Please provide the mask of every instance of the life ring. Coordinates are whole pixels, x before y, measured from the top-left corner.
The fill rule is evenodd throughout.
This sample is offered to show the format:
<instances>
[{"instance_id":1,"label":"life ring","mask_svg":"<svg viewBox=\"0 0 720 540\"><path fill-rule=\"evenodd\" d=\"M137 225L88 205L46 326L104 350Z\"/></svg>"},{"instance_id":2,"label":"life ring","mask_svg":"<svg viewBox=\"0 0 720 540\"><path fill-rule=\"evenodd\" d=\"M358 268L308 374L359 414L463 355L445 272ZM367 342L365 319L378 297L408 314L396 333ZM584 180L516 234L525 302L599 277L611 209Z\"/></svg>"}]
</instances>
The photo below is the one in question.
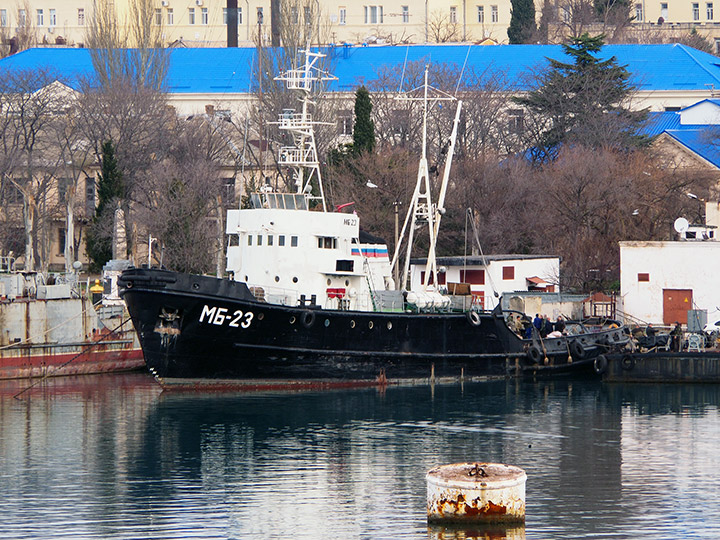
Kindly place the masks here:
<instances>
[{"instance_id":1,"label":"life ring","mask_svg":"<svg viewBox=\"0 0 720 540\"><path fill-rule=\"evenodd\" d=\"M315 321L315 313L311 311L307 311L303 313L302 318L302 324L307 328L308 328L312 327Z\"/></svg>"},{"instance_id":2,"label":"life ring","mask_svg":"<svg viewBox=\"0 0 720 540\"><path fill-rule=\"evenodd\" d=\"M594 369L597 374L601 375L606 372L608 366L608 362L607 358L603 355L598 355L594 360Z\"/></svg>"},{"instance_id":3,"label":"life ring","mask_svg":"<svg viewBox=\"0 0 720 540\"><path fill-rule=\"evenodd\" d=\"M635 364L635 360L632 356L628 355L626 355L622 358L621 363L622 369L626 370L628 371L633 369Z\"/></svg>"},{"instance_id":4,"label":"life ring","mask_svg":"<svg viewBox=\"0 0 720 540\"><path fill-rule=\"evenodd\" d=\"M539 363L542 357L542 353L540 349L536 346L530 346L527 352L527 356L530 361L535 364Z\"/></svg>"},{"instance_id":5,"label":"life ring","mask_svg":"<svg viewBox=\"0 0 720 540\"><path fill-rule=\"evenodd\" d=\"M585 358L586 352L582 344L579 340L574 340L570 342L569 348L572 356L576 359L580 360Z\"/></svg>"},{"instance_id":6,"label":"life ring","mask_svg":"<svg viewBox=\"0 0 720 540\"><path fill-rule=\"evenodd\" d=\"M481 323L481 319L479 315L476 311L472 310L471 310L466 313L466 316L469 322L472 326L479 326Z\"/></svg>"}]
</instances>

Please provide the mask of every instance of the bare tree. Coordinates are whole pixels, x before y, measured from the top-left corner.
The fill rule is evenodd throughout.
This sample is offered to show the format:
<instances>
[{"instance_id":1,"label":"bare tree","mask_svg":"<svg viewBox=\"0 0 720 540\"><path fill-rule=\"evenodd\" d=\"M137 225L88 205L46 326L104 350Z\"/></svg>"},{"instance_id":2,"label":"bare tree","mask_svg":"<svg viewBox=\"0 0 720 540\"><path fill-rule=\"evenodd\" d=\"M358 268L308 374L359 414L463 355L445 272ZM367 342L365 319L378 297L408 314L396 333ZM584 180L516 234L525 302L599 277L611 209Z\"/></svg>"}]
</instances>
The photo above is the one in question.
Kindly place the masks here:
<instances>
[{"instance_id":1,"label":"bare tree","mask_svg":"<svg viewBox=\"0 0 720 540\"><path fill-rule=\"evenodd\" d=\"M152 164L148 170L139 175L141 190L136 197L138 207L136 213L143 227L159 239L162 249L162 263L175 270L197 273L205 273L218 268L214 264L223 253L224 245L219 241L218 222L221 230L223 221L221 198L220 167L228 153L228 149L212 122L207 118L198 117L175 126L173 130L173 144L165 158Z\"/></svg>"},{"instance_id":2,"label":"bare tree","mask_svg":"<svg viewBox=\"0 0 720 540\"><path fill-rule=\"evenodd\" d=\"M76 226L78 222L78 211L83 222L87 222L87 218L92 217L86 214L85 193L78 193L81 179L89 181L91 167L95 164L93 147L84 135L83 126L77 115L79 111L75 105L68 107L66 114L58 118L53 124L50 136L58 158L58 177L56 181L63 190L58 190L59 204L64 206L63 214L65 219L65 242L64 255L66 272L71 272L73 263L78 259L78 253L82 237L82 229L76 235ZM76 103L78 98L76 94L65 101L71 103Z\"/></svg>"},{"instance_id":3,"label":"bare tree","mask_svg":"<svg viewBox=\"0 0 720 540\"><path fill-rule=\"evenodd\" d=\"M57 167L56 155L49 145L51 127L58 116L63 115L66 106L62 95L52 83L60 78L49 70L8 70L0 80L0 131L2 135L0 165L5 180L13 185L22 194L23 214L23 224L25 232L25 269L36 270L36 256L39 240L47 241L47 235L37 236L36 227L40 218L45 219L45 215L38 215L38 209L45 209L48 192ZM42 259L41 263L45 268L48 260Z\"/></svg>"},{"instance_id":4,"label":"bare tree","mask_svg":"<svg viewBox=\"0 0 720 540\"><path fill-rule=\"evenodd\" d=\"M120 19L115 9L115 2L111 0L95 0L95 8L86 30L86 43L89 49L97 81L103 87L111 87L118 78L125 84L129 81L140 87L159 89L163 88L169 64L169 51L163 48L162 39L162 25L154 24L155 1L151 0L130 0L127 20Z\"/></svg>"},{"instance_id":5,"label":"bare tree","mask_svg":"<svg viewBox=\"0 0 720 540\"><path fill-rule=\"evenodd\" d=\"M428 36L428 40L432 42L441 43L456 41L460 41L462 36L462 26L456 21L451 20L450 14L443 11L433 11L426 22Z\"/></svg>"}]
</instances>

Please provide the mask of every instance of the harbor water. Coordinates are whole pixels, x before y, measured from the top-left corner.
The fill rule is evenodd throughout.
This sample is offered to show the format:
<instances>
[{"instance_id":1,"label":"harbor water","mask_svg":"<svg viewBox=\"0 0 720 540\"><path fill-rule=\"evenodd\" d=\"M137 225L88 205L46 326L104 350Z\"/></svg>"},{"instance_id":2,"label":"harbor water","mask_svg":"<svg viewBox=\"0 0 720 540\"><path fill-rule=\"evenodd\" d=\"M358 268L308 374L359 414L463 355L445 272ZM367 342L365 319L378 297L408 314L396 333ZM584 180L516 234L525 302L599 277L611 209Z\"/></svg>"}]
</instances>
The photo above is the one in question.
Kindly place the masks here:
<instances>
[{"instance_id":1,"label":"harbor water","mask_svg":"<svg viewBox=\"0 0 720 540\"><path fill-rule=\"evenodd\" d=\"M149 374L132 374L60 378L46 381L16 397L28 381L0 383L0 532L1 538L44 539L220 538L225 539L414 539L479 538L566 539L595 538L631 539L720 538L720 507L717 497L720 475L720 385L615 385L567 380L546 382L510 381L291 393L241 394L162 393ZM519 466L527 472L525 525L510 531L461 531L438 529L427 524L425 474L436 465L476 461L503 463Z\"/></svg>"}]
</instances>

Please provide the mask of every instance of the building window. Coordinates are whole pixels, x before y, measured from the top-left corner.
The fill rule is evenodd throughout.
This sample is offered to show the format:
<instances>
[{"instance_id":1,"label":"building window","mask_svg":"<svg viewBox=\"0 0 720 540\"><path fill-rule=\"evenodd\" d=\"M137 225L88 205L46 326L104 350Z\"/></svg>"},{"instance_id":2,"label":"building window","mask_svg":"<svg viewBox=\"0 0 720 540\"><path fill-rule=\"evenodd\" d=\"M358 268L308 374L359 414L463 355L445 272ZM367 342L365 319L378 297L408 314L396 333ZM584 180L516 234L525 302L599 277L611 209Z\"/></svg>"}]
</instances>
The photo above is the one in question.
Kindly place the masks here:
<instances>
[{"instance_id":1,"label":"building window","mask_svg":"<svg viewBox=\"0 0 720 540\"><path fill-rule=\"evenodd\" d=\"M25 27L27 24L27 17L26 10L24 9L19 9L18 12L18 23L20 27Z\"/></svg>"},{"instance_id":2,"label":"building window","mask_svg":"<svg viewBox=\"0 0 720 540\"><path fill-rule=\"evenodd\" d=\"M243 16L242 7L238 7L237 10L238 17L237 15L238 22L238 25L242 25L243 23Z\"/></svg>"},{"instance_id":3,"label":"building window","mask_svg":"<svg viewBox=\"0 0 720 540\"><path fill-rule=\"evenodd\" d=\"M484 18L485 20L484 13L484 6L477 6L477 22L480 23L485 23Z\"/></svg>"},{"instance_id":4,"label":"building window","mask_svg":"<svg viewBox=\"0 0 720 540\"><path fill-rule=\"evenodd\" d=\"M649 282L650 280L650 278L649 273L638 273L637 280L638 278L638 282Z\"/></svg>"},{"instance_id":5,"label":"building window","mask_svg":"<svg viewBox=\"0 0 720 540\"><path fill-rule=\"evenodd\" d=\"M49 12L49 26L53 27L57 25L56 10L54 9L50 9Z\"/></svg>"},{"instance_id":6,"label":"building window","mask_svg":"<svg viewBox=\"0 0 720 540\"><path fill-rule=\"evenodd\" d=\"M304 15L305 25L308 26L312 26L312 15L311 8L306 6L304 9Z\"/></svg>"},{"instance_id":7,"label":"building window","mask_svg":"<svg viewBox=\"0 0 720 540\"><path fill-rule=\"evenodd\" d=\"M63 228L58 228L58 255L64 256L64 252L66 247L66 230Z\"/></svg>"},{"instance_id":8,"label":"building window","mask_svg":"<svg viewBox=\"0 0 720 540\"><path fill-rule=\"evenodd\" d=\"M401 8L402 23L409 23L409 6L405 5L404 4Z\"/></svg>"},{"instance_id":9,"label":"building window","mask_svg":"<svg viewBox=\"0 0 720 540\"><path fill-rule=\"evenodd\" d=\"M693 3L692 6L692 19L697 22L700 18L699 11L699 3Z\"/></svg>"},{"instance_id":10,"label":"building window","mask_svg":"<svg viewBox=\"0 0 720 540\"><path fill-rule=\"evenodd\" d=\"M155 23L158 27L162 25L162 11L160 8L156 8L155 11Z\"/></svg>"},{"instance_id":11,"label":"building window","mask_svg":"<svg viewBox=\"0 0 720 540\"><path fill-rule=\"evenodd\" d=\"M257 246L262 246L263 244L262 237L263 239L262 235L257 235Z\"/></svg>"},{"instance_id":12,"label":"building window","mask_svg":"<svg viewBox=\"0 0 720 540\"><path fill-rule=\"evenodd\" d=\"M252 246L252 235L248 235L248 246Z\"/></svg>"},{"instance_id":13,"label":"building window","mask_svg":"<svg viewBox=\"0 0 720 540\"><path fill-rule=\"evenodd\" d=\"M498 22L498 7L498 5L491 6L491 22L496 23Z\"/></svg>"},{"instance_id":14,"label":"building window","mask_svg":"<svg viewBox=\"0 0 720 540\"><path fill-rule=\"evenodd\" d=\"M0 12L0 26L5 27L7 26L7 10L5 9L1 9Z\"/></svg>"},{"instance_id":15,"label":"building window","mask_svg":"<svg viewBox=\"0 0 720 540\"><path fill-rule=\"evenodd\" d=\"M714 16L713 3L709 2L706 5L706 14L707 20L713 20Z\"/></svg>"},{"instance_id":16,"label":"building window","mask_svg":"<svg viewBox=\"0 0 720 540\"><path fill-rule=\"evenodd\" d=\"M365 24L383 24L383 6L364 6L364 16Z\"/></svg>"},{"instance_id":17,"label":"building window","mask_svg":"<svg viewBox=\"0 0 720 540\"><path fill-rule=\"evenodd\" d=\"M340 7L339 10L339 24L341 25L345 25L347 16L345 7Z\"/></svg>"},{"instance_id":18,"label":"building window","mask_svg":"<svg viewBox=\"0 0 720 540\"><path fill-rule=\"evenodd\" d=\"M167 23L169 26L174 24L174 12L173 8L168 8L167 11Z\"/></svg>"},{"instance_id":19,"label":"building window","mask_svg":"<svg viewBox=\"0 0 720 540\"><path fill-rule=\"evenodd\" d=\"M264 14L263 7L258 7L257 10L257 23L259 24L263 24L264 22Z\"/></svg>"},{"instance_id":20,"label":"building window","mask_svg":"<svg viewBox=\"0 0 720 540\"><path fill-rule=\"evenodd\" d=\"M446 285L446 273L438 273L438 285ZM420 275L421 284L425 285L425 280L426 272L421 270L421 277ZM428 285L432 285L434 280L433 279L433 275L434 274L430 273L428 283Z\"/></svg>"},{"instance_id":21,"label":"building window","mask_svg":"<svg viewBox=\"0 0 720 540\"><path fill-rule=\"evenodd\" d=\"M188 8L188 24L193 25L195 24L195 9L193 8Z\"/></svg>"},{"instance_id":22,"label":"building window","mask_svg":"<svg viewBox=\"0 0 720 540\"><path fill-rule=\"evenodd\" d=\"M78 8L77 12L78 16L78 25L80 26L84 26L85 24L85 12L84 8Z\"/></svg>"},{"instance_id":23,"label":"building window","mask_svg":"<svg viewBox=\"0 0 720 540\"><path fill-rule=\"evenodd\" d=\"M643 15L642 4L639 3L635 5L635 20L639 22L643 22Z\"/></svg>"},{"instance_id":24,"label":"building window","mask_svg":"<svg viewBox=\"0 0 720 540\"><path fill-rule=\"evenodd\" d=\"M274 238L273 235L268 235L267 240L267 245L269 246L273 246L274 242Z\"/></svg>"},{"instance_id":25,"label":"building window","mask_svg":"<svg viewBox=\"0 0 720 540\"><path fill-rule=\"evenodd\" d=\"M524 111L521 109L510 109L508 112L508 129L510 133L519 134L523 133L524 121Z\"/></svg>"},{"instance_id":26,"label":"building window","mask_svg":"<svg viewBox=\"0 0 720 540\"><path fill-rule=\"evenodd\" d=\"M201 24L204 25L208 25L208 8L203 7L202 9L201 7Z\"/></svg>"},{"instance_id":27,"label":"building window","mask_svg":"<svg viewBox=\"0 0 720 540\"><path fill-rule=\"evenodd\" d=\"M222 198L224 203L229 204L234 203L235 199L235 178L233 177L223 178L223 183Z\"/></svg>"},{"instance_id":28,"label":"building window","mask_svg":"<svg viewBox=\"0 0 720 540\"><path fill-rule=\"evenodd\" d=\"M95 177L86 177L85 182L85 213L86 217L92 216L95 211Z\"/></svg>"},{"instance_id":29,"label":"building window","mask_svg":"<svg viewBox=\"0 0 720 540\"><path fill-rule=\"evenodd\" d=\"M347 109L343 111L339 111L337 115L337 134L341 135L352 136L353 120L353 113Z\"/></svg>"},{"instance_id":30,"label":"building window","mask_svg":"<svg viewBox=\"0 0 720 540\"><path fill-rule=\"evenodd\" d=\"M298 237L296 236L291 236L291 247L297 247L298 245Z\"/></svg>"},{"instance_id":31,"label":"building window","mask_svg":"<svg viewBox=\"0 0 720 540\"><path fill-rule=\"evenodd\" d=\"M504 266L502 269L502 276L503 280L513 280L515 277L515 271L514 266Z\"/></svg>"},{"instance_id":32,"label":"building window","mask_svg":"<svg viewBox=\"0 0 720 540\"><path fill-rule=\"evenodd\" d=\"M278 246L282 247L285 246L285 236L283 235L279 235L278 238Z\"/></svg>"},{"instance_id":33,"label":"building window","mask_svg":"<svg viewBox=\"0 0 720 540\"><path fill-rule=\"evenodd\" d=\"M457 6L450 6L450 13L449 17L451 25L452 24L456 24L457 22Z\"/></svg>"},{"instance_id":34,"label":"building window","mask_svg":"<svg viewBox=\"0 0 720 540\"><path fill-rule=\"evenodd\" d=\"M668 4L666 3L661 3L660 5L661 17L663 20L667 20L668 16Z\"/></svg>"},{"instance_id":35,"label":"building window","mask_svg":"<svg viewBox=\"0 0 720 540\"><path fill-rule=\"evenodd\" d=\"M481 285L485 285L485 271L481 269L479 270L460 270L460 278L461 282L470 284Z\"/></svg>"},{"instance_id":36,"label":"building window","mask_svg":"<svg viewBox=\"0 0 720 540\"><path fill-rule=\"evenodd\" d=\"M296 25L299 23L299 17L298 10L297 6L291 6L291 11L290 16L291 24Z\"/></svg>"},{"instance_id":37,"label":"building window","mask_svg":"<svg viewBox=\"0 0 720 540\"><path fill-rule=\"evenodd\" d=\"M43 9L37 9L37 26L43 26L44 24L44 18Z\"/></svg>"}]
</instances>

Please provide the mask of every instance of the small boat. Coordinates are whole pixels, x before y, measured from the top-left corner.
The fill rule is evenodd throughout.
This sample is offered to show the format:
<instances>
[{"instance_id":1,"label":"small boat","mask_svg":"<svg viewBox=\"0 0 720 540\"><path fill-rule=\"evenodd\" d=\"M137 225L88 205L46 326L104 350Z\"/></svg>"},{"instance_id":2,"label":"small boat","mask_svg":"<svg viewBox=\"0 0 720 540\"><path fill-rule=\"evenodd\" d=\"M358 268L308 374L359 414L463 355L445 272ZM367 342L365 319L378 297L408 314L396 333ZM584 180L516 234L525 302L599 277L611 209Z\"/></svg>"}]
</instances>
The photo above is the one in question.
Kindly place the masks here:
<instances>
[{"instance_id":1,"label":"small boat","mask_svg":"<svg viewBox=\"0 0 720 540\"><path fill-rule=\"evenodd\" d=\"M12 379L117 372L142 368L144 364L140 346L122 302L117 296L94 302L91 295L80 293L76 275L58 276L48 281L39 273L6 271L0 274L0 379Z\"/></svg>"},{"instance_id":2,"label":"small boat","mask_svg":"<svg viewBox=\"0 0 720 540\"><path fill-rule=\"evenodd\" d=\"M506 322L511 314L498 307L489 312L466 306L438 284L435 250L461 109L458 101L442 181L435 203L431 194L425 143L419 165L417 183L400 236L408 248L400 273L400 241L391 260L386 244L360 231L360 217L344 208L327 210L308 105L312 83L329 77L314 64L322 55L306 51L306 65L282 75L289 88L304 92L302 112L283 112L278 125L292 135L296 145L279 149L279 161L294 168L295 191L276 191L267 186L249 197L250 207L227 212L227 279L146 267L128 269L119 277L120 294L126 303L141 344L147 366L163 386L234 386L249 389L287 387L368 385L443 378L519 376L524 373L582 368L592 369L593 357L625 346L629 336L622 325L612 324L591 328L575 325L572 331L557 337L520 337ZM414 233L425 227L430 241L425 275L431 276L419 290L409 288L409 265ZM426 124L429 102L456 100L449 96L436 94L431 100L426 71L425 85L420 90Z\"/></svg>"}]
</instances>

